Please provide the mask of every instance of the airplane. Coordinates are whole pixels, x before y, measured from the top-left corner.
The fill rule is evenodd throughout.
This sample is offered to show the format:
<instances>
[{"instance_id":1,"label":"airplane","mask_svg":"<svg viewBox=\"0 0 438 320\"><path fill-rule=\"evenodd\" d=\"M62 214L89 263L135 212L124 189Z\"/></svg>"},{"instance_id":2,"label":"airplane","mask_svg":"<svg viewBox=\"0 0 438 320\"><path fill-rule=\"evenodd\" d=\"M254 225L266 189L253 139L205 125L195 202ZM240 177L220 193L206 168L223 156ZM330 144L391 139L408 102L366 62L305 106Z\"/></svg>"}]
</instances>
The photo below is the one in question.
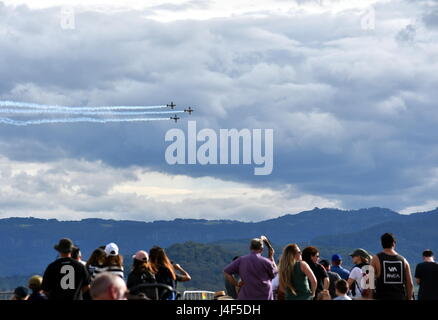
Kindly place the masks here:
<instances>
[{"instance_id":1,"label":"airplane","mask_svg":"<svg viewBox=\"0 0 438 320\"><path fill-rule=\"evenodd\" d=\"M174 117L170 117L170 119L175 121L176 124L178 119L179 120L181 118L176 116L178 115L174 115Z\"/></svg>"},{"instance_id":2,"label":"airplane","mask_svg":"<svg viewBox=\"0 0 438 320\"><path fill-rule=\"evenodd\" d=\"M190 107L187 108L189 109L184 109L184 112L188 112L189 114L190 116L191 114L191 113L195 110Z\"/></svg>"},{"instance_id":3,"label":"airplane","mask_svg":"<svg viewBox=\"0 0 438 320\"><path fill-rule=\"evenodd\" d=\"M167 104L167 107L169 107L173 110L176 105L176 103L175 105L172 101L170 104Z\"/></svg>"}]
</instances>

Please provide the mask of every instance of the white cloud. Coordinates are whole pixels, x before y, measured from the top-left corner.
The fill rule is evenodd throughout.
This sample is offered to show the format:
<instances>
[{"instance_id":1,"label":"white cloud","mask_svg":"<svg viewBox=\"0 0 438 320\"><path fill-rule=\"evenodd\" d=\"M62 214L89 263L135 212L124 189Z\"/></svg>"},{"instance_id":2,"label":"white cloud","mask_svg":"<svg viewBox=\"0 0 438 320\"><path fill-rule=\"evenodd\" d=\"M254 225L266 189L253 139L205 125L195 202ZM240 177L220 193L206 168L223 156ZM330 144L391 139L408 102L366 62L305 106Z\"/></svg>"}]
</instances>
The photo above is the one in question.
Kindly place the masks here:
<instances>
[{"instance_id":1,"label":"white cloud","mask_svg":"<svg viewBox=\"0 0 438 320\"><path fill-rule=\"evenodd\" d=\"M228 219L251 221L273 218L288 213L295 213L315 207L333 207L341 205L336 201L298 192L290 186L283 190L277 190L260 187L252 187L243 183L229 182L209 177L195 178L179 175L170 175L146 170L136 167L118 169L107 166L98 161L94 162L66 159L53 162L39 163L12 161L2 157L0 161L1 174L0 179L0 217L21 216L35 216L45 218L55 218L63 220L75 220L85 218L107 218L152 221L179 218Z\"/></svg>"}]
</instances>

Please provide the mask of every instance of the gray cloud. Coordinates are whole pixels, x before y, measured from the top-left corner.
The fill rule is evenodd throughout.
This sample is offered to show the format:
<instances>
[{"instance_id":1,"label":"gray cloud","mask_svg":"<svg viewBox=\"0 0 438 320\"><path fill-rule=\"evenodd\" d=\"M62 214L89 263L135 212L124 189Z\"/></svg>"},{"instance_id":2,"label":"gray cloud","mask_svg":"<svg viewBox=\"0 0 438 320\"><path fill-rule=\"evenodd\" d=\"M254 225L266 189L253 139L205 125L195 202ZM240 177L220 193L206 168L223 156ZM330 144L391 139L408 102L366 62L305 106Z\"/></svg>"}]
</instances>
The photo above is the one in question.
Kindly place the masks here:
<instances>
[{"instance_id":1,"label":"gray cloud","mask_svg":"<svg viewBox=\"0 0 438 320\"><path fill-rule=\"evenodd\" d=\"M0 127L0 134L6 139L0 145L2 154L19 161L47 161L55 159L80 158L103 161L110 166L122 168L137 165L167 173L219 177L226 180L237 180L256 185L262 183L277 190L290 183L303 192L341 200L344 207L387 206L396 210L425 202L434 196L425 188L438 160L435 138L437 119L435 109L437 77L435 71L436 33L427 30L428 41L408 46L402 45L394 39L406 39L406 24L394 22L401 18L411 19L409 8L419 9L420 3L408 3L398 10L394 3L377 5L377 29L370 33L360 29L360 12L350 11L334 15L330 13L253 18L244 16L203 21L180 21L161 23L143 18L141 12L108 13L78 12L75 30L61 30L58 9L30 10L25 7L0 7L2 41L0 53L1 98L72 105L159 104L175 100L179 106L194 105L199 128L275 128L275 162L273 175L265 177L253 177L252 167L168 166L164 161L164 134L173 124L56 125L24 128ZM36 187L24 182L27 177L16 177L29 191ZM415 36L426 37L418 29Z\"/></svg>"}]
</instances>

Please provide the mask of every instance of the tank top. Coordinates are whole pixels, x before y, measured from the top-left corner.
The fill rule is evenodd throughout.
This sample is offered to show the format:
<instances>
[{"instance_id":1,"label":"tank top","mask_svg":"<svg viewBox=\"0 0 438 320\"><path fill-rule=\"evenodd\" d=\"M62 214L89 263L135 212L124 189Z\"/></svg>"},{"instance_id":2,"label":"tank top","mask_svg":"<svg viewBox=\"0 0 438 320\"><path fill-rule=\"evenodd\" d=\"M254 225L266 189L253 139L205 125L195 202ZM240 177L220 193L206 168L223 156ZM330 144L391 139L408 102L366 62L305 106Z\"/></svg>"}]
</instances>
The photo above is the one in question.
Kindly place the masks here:
<instances>
[{"instance_id":1,"label":"tank top","mask_svg":"<svg viewBox=\"0 0 438 320\"><path fill-rule=\"evenodd\" d=\"M397 255L389 255L383 252L376 255L379 257L381 271L380 276L377 280L376 285L376 300L406 300L406 291L405 287L406 279L406 272L404 260L403 256Z\"/></svg>"},{"instance_id":2,"label":"tank top","mask_svg":"<svg viewBox=\"0 0 438 320\"><path fill-rule=\"evenodd\" d=\"M304 272L302 272L301 267L301 263L296 261L293 271L293 284L295 289L296 295L293 295L289 288L286 289L285 296L285 300L310 300L312 294L310 288L308 279Z\"/></svg>"}]
</instances>

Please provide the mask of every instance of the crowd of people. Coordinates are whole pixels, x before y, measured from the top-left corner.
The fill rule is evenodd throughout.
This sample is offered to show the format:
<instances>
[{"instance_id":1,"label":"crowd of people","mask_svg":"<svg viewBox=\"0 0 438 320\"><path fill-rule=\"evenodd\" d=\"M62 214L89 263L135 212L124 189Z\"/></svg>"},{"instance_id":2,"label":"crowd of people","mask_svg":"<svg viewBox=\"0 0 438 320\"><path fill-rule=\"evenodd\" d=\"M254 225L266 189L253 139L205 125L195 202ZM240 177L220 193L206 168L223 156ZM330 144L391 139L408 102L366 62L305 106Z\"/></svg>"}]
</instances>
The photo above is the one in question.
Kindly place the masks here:
<instances>
[{"instance_id":1,"label":"crowd of people","mask_svg":"<svg viewBox=\"0 0 438 320\"><path fill-rule=\"evenodd\" d=\"M361 300L365 299L388 300L438 300L438 265L435 261L433 252L427 249L423 253L423 262L416 266L414 277L419 287L418 296L414 296L413 279L408 261L395 251L396 243L395 236L387 232L381 236L382 251L373 256L363 248L355 249L350 255L353 266L350 270L344 269L342 255L334 254L330 260L320 259L319 249L311 245L301 250L297 244L289 244L285 246L277 264L274 258L275 250L265 236L251 240L249 254L233 258L232 262L224 268L225 290L217 292L215 296L218 300L230 299L249 300ZM94 250L87 261L83 261L81 251L70 239L63 238L54 247L58 254L58 258L47 266L43 276L35 275L29 279L28 287L15 288L13 300L118 300L131 299L174 300L178 298L177 283L191 280L190 274L178 264L172 262L162 247L154 246L148 252L141 250L132 256L133 263L126 279L123 258L116 243L110 243ZM268 248L267 257L262 256L265 246Z\"/></svg>"},{"instance_id":2,"label":"crowd of people","mask_svg":"<svg viewBox=\"0 0 438 320\"><path fill-rule=\"evenodd\" d=\"M414 276L419 287L418 295L414 297L414 286L410 266L407 260L395 251L396 239L392 233L386 233L381 236L382 251L374 256L361 247L353 251L350 255L353 267L350 271L342 267L342 257L338 254L333 255L330 263L326 260L320 260L319 250L313 246L309 246L301 250L297 244L289 244L283 249L278 266L274 259L274 250L266 238L262 239L256 238L250 242L250 254L234 259L224 270L226 288L233 288L227 292L234 299L245 300L357 300L373 299L378 300L438 300L438 265L435 261L432 250L424 250L423 255L423 262L417 265ZM262 256L265 244L268 248L268 258Z\"/></svg>"},{"instance_id":3,"label":"crowd of people","mask_svg":"<svg viewBox=\"0 0 438 320\"><path fill-rule=\"evenodd\" d=\"M176 282L183 282L191 280L191 276L178 264L172 263L163 248L155 246L150 249L149 253L143 250L138 251L132 258L133 263L126 280L124 269L123 257L119 252L119 247L113 242L94 250L87 261L83 261L80 249L74 245L70 239L64 237L54 247L58 254L58 258L47 266L43 276L35 275L29 279L28 288L21 286L14 290L13 300L94 300L155 299L172 300L177 299Z\"/></svg>"}]
</instances>

